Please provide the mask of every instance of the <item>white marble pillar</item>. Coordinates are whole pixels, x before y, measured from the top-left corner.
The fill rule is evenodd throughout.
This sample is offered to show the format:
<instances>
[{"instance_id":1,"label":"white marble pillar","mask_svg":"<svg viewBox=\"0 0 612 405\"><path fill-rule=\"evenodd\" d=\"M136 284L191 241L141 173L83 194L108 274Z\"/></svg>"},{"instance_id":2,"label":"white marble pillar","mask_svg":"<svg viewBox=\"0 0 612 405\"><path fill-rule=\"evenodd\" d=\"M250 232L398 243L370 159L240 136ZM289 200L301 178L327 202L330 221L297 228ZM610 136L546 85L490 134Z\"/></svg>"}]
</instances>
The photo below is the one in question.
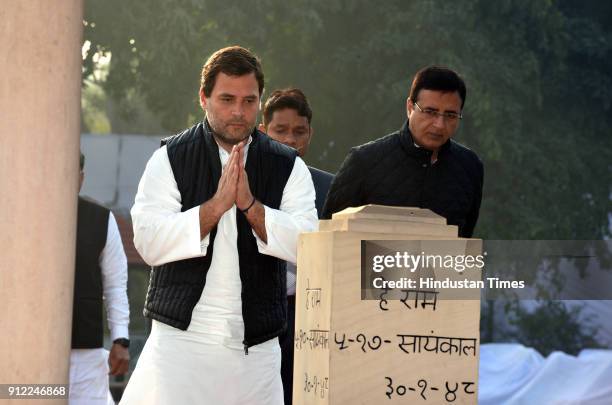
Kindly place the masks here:
<instances>
[{"instance_id":1,"label":"white marble pillar","mask_svg":"<svg viewBox=\"0 0 612 405\"><path fill-rule=\"evenodd\" d=\"M45 384L64 384L68 382L75 252L78 169L82 27L82 0L0 0L0 383ZM8 403L63 403L67 401L36 400L32 401L15 400Z\"/></svg>"}]
</instances>

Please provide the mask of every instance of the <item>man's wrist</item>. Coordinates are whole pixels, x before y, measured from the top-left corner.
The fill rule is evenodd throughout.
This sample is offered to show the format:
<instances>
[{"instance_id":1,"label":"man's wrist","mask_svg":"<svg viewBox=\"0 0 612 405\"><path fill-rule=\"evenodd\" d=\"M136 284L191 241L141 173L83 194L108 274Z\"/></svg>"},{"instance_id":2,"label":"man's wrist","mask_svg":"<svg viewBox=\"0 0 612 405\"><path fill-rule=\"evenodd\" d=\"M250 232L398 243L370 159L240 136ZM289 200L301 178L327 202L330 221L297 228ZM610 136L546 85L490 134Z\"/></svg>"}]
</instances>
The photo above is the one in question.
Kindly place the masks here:
<instances>
[{"instance_id":1,"label":"man's wrist","mask_svg":"<svg viewBox=\"0 0 612 405\"><path fill-rule=\"evenodd\" d=\"M117 344L125 348L129 348L130 344L130 343L129 339L125 338L118 338L113 341L113 344Z\"/></svg>"},{"instance_id":2,"label":"man's wrist","mask_svg":"<svg viewBox=\"0 0 612 405\"><path fill-rule=\"evenodd\" d=\"M218 200L213 197L206 203L201 206L201 213L210 217L214 220L215 223L219 221L223 214L224 213Z\"/></svg>"},{"instance_id":3,"label":"man's wrist","mask_svg":"<svg viewBox=\"0 0 612 405\"><path fill-rule=\"evenodd\" d=\"M244 214L248 214L249 210L251 210L256 203L256 198L253 196L249 204L244 209L239 207L240 211Z\"/></svg>"},{"instance_id":4,"label":"man's wrist","mask_svg":"<svg viewBox=\"0 0 612 405\"><path fill-rule=\"evenodd\" d=\"M237 198L235 203L238 210L242 211L242 212L250 206L255 198L255 196L251 194L248 198L244 198L240 203L238 198Z\"/></svg>"}]
</instances>

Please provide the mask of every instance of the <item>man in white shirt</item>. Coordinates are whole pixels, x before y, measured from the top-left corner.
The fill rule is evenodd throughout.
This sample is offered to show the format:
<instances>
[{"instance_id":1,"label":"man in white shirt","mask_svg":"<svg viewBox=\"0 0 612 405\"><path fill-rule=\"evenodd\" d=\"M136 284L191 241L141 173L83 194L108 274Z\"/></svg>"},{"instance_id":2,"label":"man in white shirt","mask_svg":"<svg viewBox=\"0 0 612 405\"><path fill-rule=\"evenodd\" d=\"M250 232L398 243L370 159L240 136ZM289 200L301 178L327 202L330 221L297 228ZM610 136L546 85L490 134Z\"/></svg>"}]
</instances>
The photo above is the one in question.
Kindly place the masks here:
<instances>
[{"instance_id":1,"label":"man in white shirt","mask_svg":"<svg viewBox=\"0 0 612 405\"><path fill-rule=\"evenodd\" d=\"M72 344L70 363L70 374L69 401L70 405L101 405L114 404L109 389L109 375L123 375L128 371L129 365L128 339L129 309L127 293L127 262L117 224L112 212L94 201L79 196L78 209L76 261L73 311ZM113 342L110 353L103 348L103 301L106 307L108 324ZM84 157L81 153L80 164L80 188L84 179Z\"/></svg>"},{"instance_id":2,"label":"man in white shirt","mask_svg":"<svg viewBox=\"0 0 612 405\"><path fill-rule=\"evenodd\" d=\"M250 404L274 405L283 403L278 336L286 330L287 317L285 261L296 263L297 240L299 233L316 230L317 224L314 187L307 167L294 150L272 140L255 128L264 82L260 61L247 49L236 46L216 51L203 66L199 98L207 119L176 136L166 139L150 159L141 180L132 210L135 246L146 262L153 266L144 313L153 319L152 330L122 399L122 404Z\"/></svg>"}]
</instances>

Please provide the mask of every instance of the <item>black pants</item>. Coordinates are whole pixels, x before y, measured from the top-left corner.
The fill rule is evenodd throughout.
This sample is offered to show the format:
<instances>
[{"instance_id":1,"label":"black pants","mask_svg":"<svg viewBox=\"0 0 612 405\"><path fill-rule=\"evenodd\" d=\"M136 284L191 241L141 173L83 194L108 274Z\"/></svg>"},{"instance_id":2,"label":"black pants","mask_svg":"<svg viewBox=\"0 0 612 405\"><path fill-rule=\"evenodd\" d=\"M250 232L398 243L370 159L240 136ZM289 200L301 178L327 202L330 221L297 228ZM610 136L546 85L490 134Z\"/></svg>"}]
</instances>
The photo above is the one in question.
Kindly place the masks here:
<instances>
[{"instance_id":1,"label":"black pants","mask_svg":"<svg viewBox=\"0 0 612 405\"><path fill-rule=\"evenodd\" d=\"M294 346L295 324L295 296L293 295L287 297L288 303L288 325L287 330L284 335L279 336L279 342L281 349L282 356L281 363L281 375L284 393L284 399L285 405L292 405L293 377L293 362Z\"/></svg>"}]
</instances>

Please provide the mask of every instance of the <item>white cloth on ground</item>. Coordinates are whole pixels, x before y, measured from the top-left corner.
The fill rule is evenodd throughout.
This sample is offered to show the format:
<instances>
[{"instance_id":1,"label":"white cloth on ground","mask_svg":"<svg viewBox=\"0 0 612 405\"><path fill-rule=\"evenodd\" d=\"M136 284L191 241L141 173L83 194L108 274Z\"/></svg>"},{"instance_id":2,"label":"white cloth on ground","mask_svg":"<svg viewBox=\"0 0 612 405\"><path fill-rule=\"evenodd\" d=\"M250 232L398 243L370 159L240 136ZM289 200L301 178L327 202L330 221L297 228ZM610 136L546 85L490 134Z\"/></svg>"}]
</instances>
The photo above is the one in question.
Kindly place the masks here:
<instances>
[{"instance_id":1,"label":"white cloth on ground","mask_svg":"<svg viewBox=\"0 0 612 405\"><path fill-rule=\"evenodd\" d=\"M534 349L515 343L502 344L481 344L479 375L479 405L561 404L566 405L610 405L612 396L612 350L596 349L584 349L576 356L556 351L545 358Z\"/></svg>"}]
</instances>

